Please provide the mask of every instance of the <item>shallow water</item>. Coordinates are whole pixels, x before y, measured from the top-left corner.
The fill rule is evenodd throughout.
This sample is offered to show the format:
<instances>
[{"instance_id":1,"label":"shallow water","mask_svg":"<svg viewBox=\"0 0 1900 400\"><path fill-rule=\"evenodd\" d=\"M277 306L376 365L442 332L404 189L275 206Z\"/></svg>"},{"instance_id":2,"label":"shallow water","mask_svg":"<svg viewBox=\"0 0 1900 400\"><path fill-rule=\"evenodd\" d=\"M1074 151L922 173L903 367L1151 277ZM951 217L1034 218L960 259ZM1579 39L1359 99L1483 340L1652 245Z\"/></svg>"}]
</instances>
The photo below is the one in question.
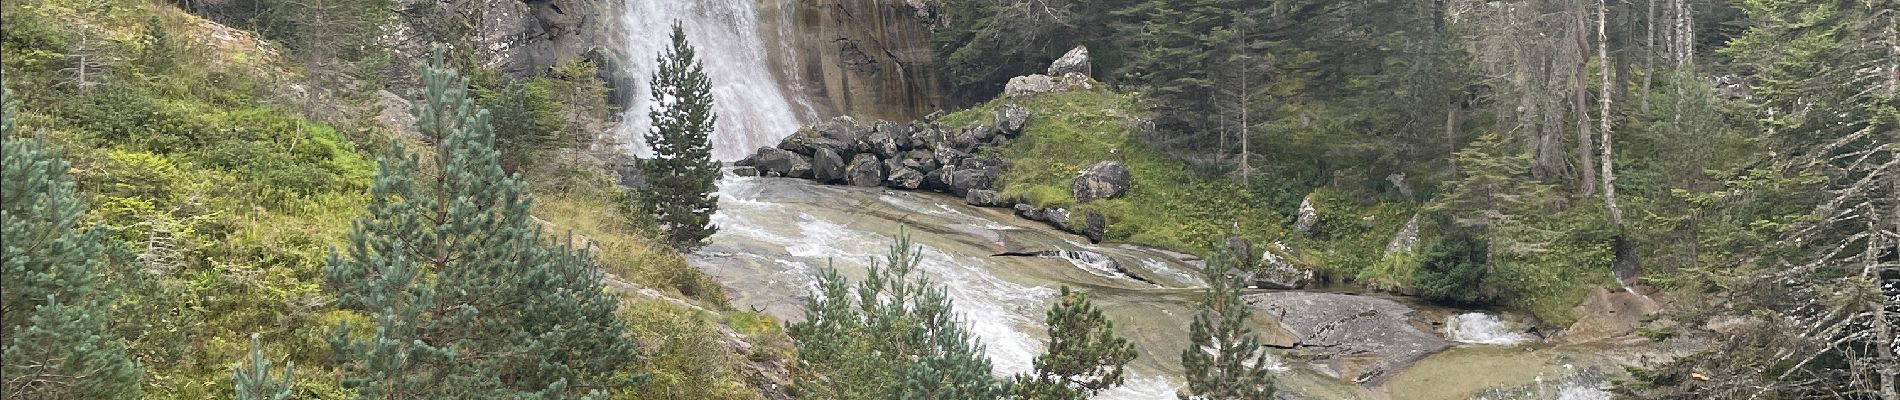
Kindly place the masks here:
<instances>
[{"instance_id":1,"label":"shallow water","mask_svg":"<svg viewBox=\"0 0 1900 400\"><path fill-rule=\"evenodd\" d=\"M1138 358L1131 364L1127 384L1099 397L1105 399L1166 399L1181 385L1179 357L1201 286L1192 256L1119 244L1090 245L1078 237L1014 217L1004 210L970 207L955 198L937 194L811 184L799 179L726 177L720 185L720 211L712 219L721 229L702 250L688 256L688 261L723 284L736 307L750 307L786 320L799 320L803 299L814 289L816 272L828 262L854 281L862 278L871 261L881 262L898 232L908 233L923 255L919 271L948 289L957 309L986 347L998 375L1028 371L1046 339L1042 319L1059 286L1068 285L1091 296L1115 324L1117 332L1136 344ZM1596 382L1576 377L1574 369L1606 364L1588 348L1540 346L1510 335L1517 329L1491 315L1463 313L1425 305L1403 297L1396 299L1420 308L1421 323L1457 321L1450 336L1488 345L1462 345L1425 358L1377 387L1363 387L1298 367L1304 360L1275 358L1286 367L1276 371L1281 387L1305 399L1466 399L1493 389L1495 399L1593 399ZM1032 253L1053 250L1059 257L995 256L1000 253ZM1262 335L1273 335L1279 328L1259 318ZM1533 388L1503 397L1497 392L1515 388Z\"/></svg>"}]
</instances>

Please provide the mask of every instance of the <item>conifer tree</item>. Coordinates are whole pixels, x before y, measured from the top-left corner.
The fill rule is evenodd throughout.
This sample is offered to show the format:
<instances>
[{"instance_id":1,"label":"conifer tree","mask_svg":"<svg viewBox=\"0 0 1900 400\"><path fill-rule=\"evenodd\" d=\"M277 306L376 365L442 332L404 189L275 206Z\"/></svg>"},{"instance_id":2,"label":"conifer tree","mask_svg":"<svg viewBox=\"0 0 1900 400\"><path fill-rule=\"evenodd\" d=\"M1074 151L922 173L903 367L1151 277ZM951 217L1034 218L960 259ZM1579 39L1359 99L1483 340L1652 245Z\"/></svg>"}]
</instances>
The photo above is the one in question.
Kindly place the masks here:
<instances>
[{"instance_id":1,"label":"conifer tree","mask_svg":"<svg viewBox=\"0 0 1900 400\"><path fill-rule=\"evenodd\" d=\"M441 172L431 177L419 174L417 156L402 156L402 148L383 158L373 179L369 211L351 230L347 257L333 253L323 272L326 284L337 293L339 307L369 314L371 327L359 327L344 323L329 340L342 365L344 385L357 391L359 398L483 398L560 397L615 388L631 383L616 373L637 355L622 334L624 324L615 318L616 299L602 290L596 266L585 251L549 244L529 215L532 199L521 179L503 175L487 111L475 106L467 91L467 82L443 64L443 51L439 46L433 63L420 71L424 84L413 110L420 133L439 145L432 154Z\"/></svg>"},{"instance_id":2,"label":"conifer tree","mask_svg":"<svg viewBox=\"0 0 1900 400\"><path fill-rule=\"evenodd\" d=\"M0 353L0 391L9 397L47 399L129 399L139 397L141 368L127 356L126 345L108 327L109 307L116 294L104 279L107 243L104 229L79 227L86 207L78 197L66 163L34 139L13 138L13 110L4 93L0 96L0 166L0 237L4 237L0 259Z\"/></svg>"},{"instance_id":3,"label":"conifer tree","mask_svg":"<svg viewBox=\"0 0 1900 400\"><path fill-rule=\"evenodd\" d=\"M1251 326L1251 308L1239 297L1242 283L1238 277L1229 277L1227 271L1238 269L1233 255L1223 250L1218 250L1207 259L1204 279L1210 285L1190 326L1190 346L1181 353L1189 390L1177 393L1181 399L1224 400L1270 400L1275 390L1269 371L1270 362Z\"/></svg>"},{"instance_id":4,"label":"conifer tree","mask_svg":"<svg viewBox=\"0 0 1900 400\"><path fill-rule=\"evenodd\" d=\"M682 26L675 22L671 37L671 47L659 56L657 69L649 84L654 107L649 113L653 128L644 135L645 142L653 151L653 156L640 164L649 185L643 196L646 209L657 217L665 233L666 241L683 250L695 249L717 230L709 221L717 207L716 182L721 172L717 163L712 160L710 137L717 117L714 113L710 82L685 35Z\"/></svg>"},{"instance_id":5,"label":"conifer tree","mask_svg":"<svg viewBox=\"0 0 1900 400\"><path fill-rule=\"evenodd\" d=\"M281 380L272 380L271 375L271 361L263 355L259 341L259 335L252 333L250 340L250 358L248 367L240 366L233 368L233 382L236 400L284 400L291 397L292 372L296 363L287 361L284 367Z\"/></svg>"},{"instance_id":6,"label":"conifer tree","mask_svg":"<svg viewBox=\"0 0 1900 400\"><path fill-rule=\"evenodd\" d=\"M1101 309L1093 305L1086 294L1074 292L1066 285L1062 286L1058 303L1049 310L1046 318L1050 339L1048 350L1033 361L1035 371L1033 376L1018 376L1012 388L1015 398L1051 400L1081 400L1123 383L1125 365L1136 357L1133 344L1113 333L1113 323L1106 318Z\"/></svg>"},{"instance_id":7,"label":"conifer tree","mask_svg":"<svg viewBox=\"0 0 1900 400\"><path fill-rule=\"evenodd\" d=\"M827 373L828 382L799 382L800 387L820 398L865 399L994 399L1006 393L1004 386L991 375L991 364L981 344L956 316L953 305L944 289L920 275L912 275L921 258L906 236L900 235L886 258L886 266L872 265L865 281L853 286L829 266L821 271L818 284L819 292L806 304L806 320L792 325L788 329L796 340L801 361L814 370Z\"/></svg>"}]
</instances>

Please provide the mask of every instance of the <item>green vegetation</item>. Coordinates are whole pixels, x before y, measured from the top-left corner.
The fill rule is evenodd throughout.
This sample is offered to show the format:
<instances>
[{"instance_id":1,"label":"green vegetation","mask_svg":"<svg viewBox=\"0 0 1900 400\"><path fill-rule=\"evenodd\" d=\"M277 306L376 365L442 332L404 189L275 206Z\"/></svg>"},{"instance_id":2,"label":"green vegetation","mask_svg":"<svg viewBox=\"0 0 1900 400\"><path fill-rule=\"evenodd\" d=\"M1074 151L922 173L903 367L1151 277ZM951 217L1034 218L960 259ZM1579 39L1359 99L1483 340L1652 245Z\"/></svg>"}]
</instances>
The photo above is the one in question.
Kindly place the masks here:
<instances>
[{"instance_id":1,"label":"green vegetation","mask_svg":"<svg viewBox=\"0 0 1900 400\"><path fill-rule=\"evenodd\" d=\"M1050 339L1049 350L1034 360L1034 376L1015 376L1011 394L1018 399L1069 400L1083 400L1123 383L1125 365L1136 357L1133 344L1113 333L1113 325L1085 294L1073 292L1066 285L1061 287L1057 302L1048 312L1046 318Z\"/></svg>"},{"instance_id":2,"label":"green vegetation","mask_svg":"<svg viewBox=\"0 0 1900 400\"><path fill-rule=\"evenodd\" d=\"M0 369L8 378L0 387L7 395L47 399L126 399L139 397L141 368L128 354L124 342L108 327L121 285L138 271L109 267L108 263L125 263L130 260L108 258L105 230L80 225L86 206L77 196L65 162L35 139L13 138L13 106L0 91L0 158L3 169L0 191L7 200L0 208L0 231L6 238L0 264L7 278L0 289L4 320L0 320L0 342L4 347Z\"/></svg>"},{"instance_id":3,"label":"green vegetation","mask_svg":"<svg viewBox=\"0 0 1900 400\"><path fill-rule=\"evenodd\" d=\"M287 362L281 375L281 380L272 379L272 362L264 355L258 340L258 336L254 334L251 338L249 366L233 367L233 375L234 395L237 400L285 400L291 397L292 374L294 370L294 362Z\"/></svg>"},{"instance_id":4,"label":"green vegetation","mask_svg":"<svg viewBox=\"0 0 1900 400\"><path fill-rule=\"evenodd\" d=\"M1204 250L1201 246L1235 234L1261 244L1281 238L1282 218L1259 196L1252 196L1246 188L1216 174L1190 168L1180 160L1149 146L1142 136L1142 115L1134 97L1104 90L1044 94L1015 100L1032 114L1022 136L995 150L986 150L978 156L1006 160L1010 163L998 185L1006 197L1020 197L1039 207L1068 207L1073 211L1102 213L1108 222L1107 239L1191 251ZM1132 183L1126 197L1077 204L1069 188L1073 179L1083 168L1102 160L1122 161L1131 171ZM949 114L939 121L947 127L986 121L1006 99Z\"/></svg>"},{"instance_id":5,"label":"green vegetation","mask_svg":"<svg viewBox=\"0 0 1900 400\"><path fill-rule=\"evenodd\" d=\"M1227 271L1248 267L1238 263L1230 252L1217 251L1209 255L1203 272L1208 288L1189 328L1189 345L1182 353L1182 365L1186 370L1187 388L1177 394L1181 399L1238 400L1266 400L1274 398L1275 384L1270 372L1271 363L1257 335L1253 332L1252 307L1242 300L1240 292L1245 284L1236 276L1230 276Z\"/></svg>"},{"instance_id":6,"label":"green vegetation","mask_svg":"<svg viewBox=\"0 0 1900 400\"><path fill-rule=\"evenodd\" d=\"M641 171L648 181L639 210L656 216L667 241L677 248L687 251L697 248L718 229L709 222L717 207L716 182L721 173L717 162L712 160L710 138L716 117L712 109L711 84L685 35L683 27L676 22L671 33L671 47L658 56L658 66L649 84L654 108L648 112L654 127L643 137L655 156L641 163Z\"/></svg>"}]
</instances>

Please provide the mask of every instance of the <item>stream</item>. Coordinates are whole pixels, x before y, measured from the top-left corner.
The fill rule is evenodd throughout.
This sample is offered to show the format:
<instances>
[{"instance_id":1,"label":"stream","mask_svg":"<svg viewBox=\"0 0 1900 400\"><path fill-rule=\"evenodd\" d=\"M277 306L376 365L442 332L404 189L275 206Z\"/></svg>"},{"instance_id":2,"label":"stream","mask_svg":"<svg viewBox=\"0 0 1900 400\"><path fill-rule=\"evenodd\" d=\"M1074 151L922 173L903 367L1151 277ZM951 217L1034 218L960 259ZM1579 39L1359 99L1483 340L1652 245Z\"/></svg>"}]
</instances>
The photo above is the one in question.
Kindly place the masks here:
<instances>
[{"instance_id":1,"label":"stream","mask_svg":"<svg viewBox=\"0 0 1900 400\"><path fill-rule=\"evenodd\" d=\"M828 263L856 282L874 260L880 263L898 233L907 233L923 255L919 271L948 289L956 308L985 346L999 376L1028 371L1046 339L1042 319L1060 284L1088 293L1114 323L1118 333L1134 342L1138 352L1125 385L1098 396L1103 399L1169 399L1182 383L1179 356L1202 284L1195 276L1195 256L1121 244L1090 245L1078 237L1012 216L1004 210L972 207L947 195L869 188L818 185L795 179L726 176L720 183L720 209L713 219L720 229L709 245L689 256L687 261L725 285L735 307L756 309L784 320L800 320L803 299L814 289L817 270ZM1416 310L1411 323L1455 343L1448 349L1427 356L1375 384L1337 378L1304 366L1311 355L1289 350L1272 350L1279 387L1300 399L1609 399L1600 386L1621 369L1595 347L1545 345L1495 315L1440 308L1403 297L1365 295L1400 302ZM1283 328L1256 312L1263 338L1284 335ZM1039 253L1043 256L1006 256L1001 254ZM1331 293L1353 295L1350 291L1327 290Z\"/></svg>"}]
</instances>

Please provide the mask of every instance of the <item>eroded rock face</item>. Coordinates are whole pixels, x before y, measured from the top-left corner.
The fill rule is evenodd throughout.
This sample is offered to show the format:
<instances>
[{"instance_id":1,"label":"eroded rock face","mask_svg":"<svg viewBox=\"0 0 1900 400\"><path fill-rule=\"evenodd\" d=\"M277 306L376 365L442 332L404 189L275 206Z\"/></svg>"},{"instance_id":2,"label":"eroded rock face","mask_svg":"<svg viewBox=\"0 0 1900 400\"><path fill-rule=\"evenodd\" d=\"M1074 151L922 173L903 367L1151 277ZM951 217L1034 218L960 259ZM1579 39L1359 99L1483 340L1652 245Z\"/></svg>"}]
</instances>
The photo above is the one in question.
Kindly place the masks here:
<instances>
[{"instance_id":1,"label":"eroded rock face","mask_svg":"<svg viewBox=\"0 0 1900 400\"><path fill-rule=\"evenodd\" d=\"M1415 213L1402 228L1389 241L1384 250L1384 255L1391 255L1399 253L1409 252L1414 250L1419 240L1419 216Z\"/></svg>"},{"instance_id":2,"label":"eroded rock face","mask_svg":"<svg viewBox=\"0 0 1900 400\"><path fill-rule=\"evenodd\" d=\"M1392 300L1332 293L1281 292L1245 295L1242 300L1255 308L1257 316L1272 320L1287 335L1267 338L1265 345L1292 350L1296 354L1310 358L1311 369L1326 375L1371 386L1376 385L1420 359L1449 347L1449 343L1436 335L1417 329L1413 323L1414 309Z\"/></svg>"},{"instance_id":3,"label":"eroded rock face","mask_svg":"<svg viewBox=\"0 0 1900 400\"><path fill-rule=\"evenodd\" d=\"M1319 221L1319 213L1313 203L1313 195L1308 194L1302 201L1299 207L1298 214L1295 223L1295 229L1300 232L1311 232L1312 230Z\"/></svg>"},{"instance_id":4,"label":"eroded rock face","mask_svg":"<svg viewBox=\"0 0 1900 400\"><path fill-rule=\"evenodd\" d=\"M1072 195L1078 202L1088 202L1093 200L1118 198L1125 194L1131 181L1131 176L1127 168L1118 161L1101 161L1085 169L1074 180L1072 184Z\"/></svg>"},{"instance_id":5,"label":"eroded rock face","mask_svg":"<svg viewBox=\"0 0 1900 400\"><path fill-rule=\"evenodd\" d=\"M788 86L810 100L820 115L858 115L901 121L915 119L942 106L942 94L929 38L929 25L935 14L925 1L851 0L760 0L760 21L764 24L791 23L788 27L762 27L767 40L785 45L765 45L768 57L786 74Z\"/></svg>"},{"instance_id":6,"label":"eroded rock face","mask_svg":"<svg viewBox=\"0 0 1900 400\"><path fill-rule=\"evenodd\" d=\"M1261 252L1258 265L1250 280L1253 286L1268 289L1291 290L1302 289L1312 286L1316 279L1316 274L1313 270L1302 267L1292 262L1292 250L1283 243L1275 242L1272 247Z\"/></svg>"},{"instance_id":7,"label":"eroded rock face","mask_svg":"<svg viewBox=\"0 0 1900 400\"><path fill-rule=\"evenodd\" d=\"M1079 74L1086 77L1092 75L1092 69L1089 51L1086 46L1079 45L1052 63L1048 70L1048 74L1052 76L1063 76L1069 74Z\"/></svg>"}]
</instances>

